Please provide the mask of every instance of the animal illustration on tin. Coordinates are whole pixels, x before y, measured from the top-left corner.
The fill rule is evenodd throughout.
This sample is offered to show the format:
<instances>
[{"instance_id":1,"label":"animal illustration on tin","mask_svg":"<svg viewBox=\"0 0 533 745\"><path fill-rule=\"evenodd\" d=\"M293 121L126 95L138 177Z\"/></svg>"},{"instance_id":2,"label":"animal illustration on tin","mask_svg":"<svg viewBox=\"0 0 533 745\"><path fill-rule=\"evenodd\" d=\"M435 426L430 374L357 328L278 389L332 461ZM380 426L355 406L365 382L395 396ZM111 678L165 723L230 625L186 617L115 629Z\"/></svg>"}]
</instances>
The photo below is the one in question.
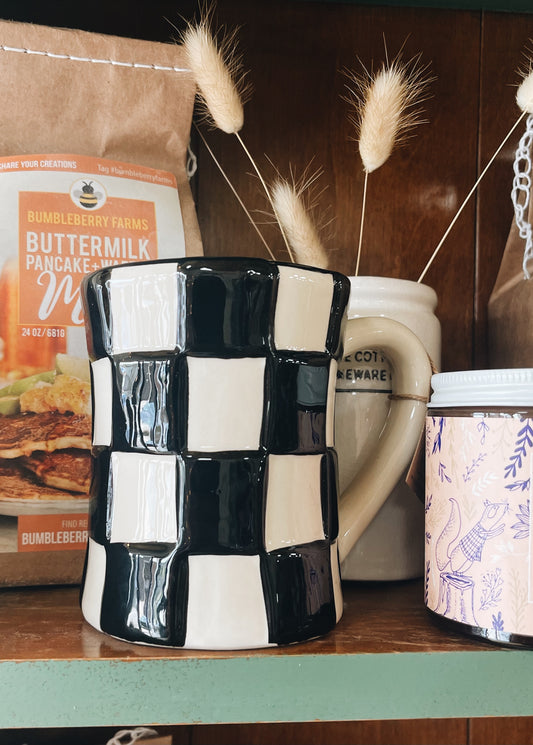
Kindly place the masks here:
<instances>
[{"instance_id":1,"label":"animal illustration on tin","mask_svg":"<svg viewBox=\"0 0 533 745\"><path fill-rule=\"evenodd\" d=\"M435 612L440 612L448 618L475 626L479 626L476 620L474 610L474 596L475 582L471 576L467 574L475 562L480 562L486 541L499 536L504 530L503 518L510 508L507 502L491 502L485 499L483 513L473 527L465 533L461 532L462 518L459 504L455 498L450 498L451 508L447 522L436 543L436 561L440 574L440 588L438 606Z\"/></svg>"}]
</instances>

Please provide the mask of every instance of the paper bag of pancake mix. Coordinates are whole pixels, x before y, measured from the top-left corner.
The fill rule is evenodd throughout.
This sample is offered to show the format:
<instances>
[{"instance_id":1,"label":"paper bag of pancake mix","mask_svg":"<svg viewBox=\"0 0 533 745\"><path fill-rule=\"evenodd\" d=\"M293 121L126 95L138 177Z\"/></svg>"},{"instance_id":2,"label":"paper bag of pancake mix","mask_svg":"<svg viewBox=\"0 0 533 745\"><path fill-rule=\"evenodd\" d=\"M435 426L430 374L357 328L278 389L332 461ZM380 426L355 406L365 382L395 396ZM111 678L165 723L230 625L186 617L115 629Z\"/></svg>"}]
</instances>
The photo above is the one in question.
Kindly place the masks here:
<instances>
[{"instance_id":1,"label":"paper bag of pancake mix","mask_svg":"<svg viewBox=\"0 0 533 745\"><path fill-rule=\"evenodd\" d=\"M91 459L91 389L79 285L83 276L98 268L126 262L202 253L196 216L186 171L187 151L196 86L179 45L147 42L79 31L0 21L0 75L3 103L0 118L0 585L76 583L81 579L87 536Z\"/></svg>"}]
</instances>

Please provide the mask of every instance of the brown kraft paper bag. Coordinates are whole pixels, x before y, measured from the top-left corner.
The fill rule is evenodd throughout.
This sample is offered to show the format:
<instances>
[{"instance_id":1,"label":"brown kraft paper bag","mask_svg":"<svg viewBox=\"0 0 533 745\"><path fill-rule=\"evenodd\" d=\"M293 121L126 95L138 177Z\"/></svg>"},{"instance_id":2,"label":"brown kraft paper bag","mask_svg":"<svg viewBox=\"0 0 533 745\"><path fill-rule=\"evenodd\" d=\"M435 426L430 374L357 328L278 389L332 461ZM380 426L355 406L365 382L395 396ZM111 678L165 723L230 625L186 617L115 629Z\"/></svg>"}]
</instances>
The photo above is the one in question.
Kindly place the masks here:
<instances>
[{"instance_id":1,"label":"brown kraft paper bag","mask_svg":"<svg viewBox=\"0 0 533 745\"><path fill-rule=\"evenodd\" d=\"M197 220L186 170L186 162L196 87L193 75L187 68L184 51L180 45L160 43L81 31L0 20L0 78L2 82L2 112L0 118L0 155L17 155L33 153L67 153L96 156L171 172L176 177L184 228L187 255L200 255L202 250Z\"/></svg>"},{"instance_id":2,"label":"brown kraft paper bag","mask_svg":"<svg viewBox=\"0 0 533 745\"><path fill-rule=\"evenodd\" d=\"M36 297L38 272L24 265L24 260L63 262L70 260L72 266L89 266L87 243L122 247L108 263L136 260L132 247L141 242L150 258L203 253L186 164L196 86L180 46L0 20L0 74L2 82L2 111L0 115L0 195L4 210L0 227L0 440L0 586L78 583L82 574L88 525L88 459L90 452L90 386L87 371L80 371L79 360L88 368L87 359L70 355L69 339L84 339L82 318L74 328L69 321L24 321L22 316ZM63 401L73 395L83 411L83 432L58 448L40 434L45 420L64 423L74 413ZM61 267L57 281L80 281L81 270ZM122 224L119 232L104 236L104 227L78 227L100 225L112 220ZM51 393L63 402L59 405L46 403L40 420L39 408ZM116 171L110 179L88 168L105 169L109 163ZM34 398L38 405L25 409L27 399ZM55 392L60 379L67 393ZM62 177L71 189L56 185ZM148 212L135 213L138 204ZM141 240L139 226L147 226ZM45 224L56 218L61 224ZM26 179L16 190L11 186Z\"/></svg>"}]
</instances>

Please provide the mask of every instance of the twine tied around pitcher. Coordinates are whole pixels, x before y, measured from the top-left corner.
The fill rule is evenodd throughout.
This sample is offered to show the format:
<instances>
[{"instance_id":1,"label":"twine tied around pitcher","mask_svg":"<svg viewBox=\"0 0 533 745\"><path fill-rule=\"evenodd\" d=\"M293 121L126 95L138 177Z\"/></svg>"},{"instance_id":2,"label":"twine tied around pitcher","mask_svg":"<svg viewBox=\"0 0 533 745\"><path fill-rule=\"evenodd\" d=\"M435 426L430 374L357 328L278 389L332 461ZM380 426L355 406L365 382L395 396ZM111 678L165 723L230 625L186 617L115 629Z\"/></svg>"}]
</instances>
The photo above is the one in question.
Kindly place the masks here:
<instances>
[{"instance_id":1,"label":"twine tied around pitcher","mask_svg":"<svg viewBox=\"0 0 533 745\"><path fill-rule=\"evenodd\" d=\"M429 399L427 396L421 396L413 394L394 394L390 393L388 397L390 401L405 400L411 400L420 402L426 404L428 403Z\"/></svg>"},{"instance_id":2,"label":"twine tied around pitcher","mask_svg":"<svg viewBox=\"0 0 533 745\"><path fill-rule=\"evenodd\" d=\"M421 396L414 394L396 394L390 393L388 396L389 400L409 400L418 401L425 404L429 402L429 396ZM428 357L430 364L432 374L439 372L439 370L432 359L428 353Z\"/></svg>"}]
</instances>

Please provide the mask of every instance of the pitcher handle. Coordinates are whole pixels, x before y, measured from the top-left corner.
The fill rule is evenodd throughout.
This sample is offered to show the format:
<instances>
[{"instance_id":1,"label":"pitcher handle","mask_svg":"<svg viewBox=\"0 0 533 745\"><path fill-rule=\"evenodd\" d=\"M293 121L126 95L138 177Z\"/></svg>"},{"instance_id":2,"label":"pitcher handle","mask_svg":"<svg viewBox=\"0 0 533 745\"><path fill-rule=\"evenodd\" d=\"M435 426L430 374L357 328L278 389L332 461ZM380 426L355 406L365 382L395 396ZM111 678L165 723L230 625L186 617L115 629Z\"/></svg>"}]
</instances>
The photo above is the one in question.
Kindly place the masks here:
<instances>
[{"instance_id":1,"label":"pitcher handle","mask_svg":"<svg viewBox=\"0 0 533 745\"><path fill-rule=\"evenodd\" d=\"M339 558L342 563L384 503L410 462L423 429L430 388L431 368L429 357L418 337L404 325L391 319L382 317L364 317L347 320L344 332L344 355L352 354L359 349L380 349L391 364L393 389L389 414L376 447L359 469L357 474L340 497L339 524Z\"/></svg>"}]
</instances>

